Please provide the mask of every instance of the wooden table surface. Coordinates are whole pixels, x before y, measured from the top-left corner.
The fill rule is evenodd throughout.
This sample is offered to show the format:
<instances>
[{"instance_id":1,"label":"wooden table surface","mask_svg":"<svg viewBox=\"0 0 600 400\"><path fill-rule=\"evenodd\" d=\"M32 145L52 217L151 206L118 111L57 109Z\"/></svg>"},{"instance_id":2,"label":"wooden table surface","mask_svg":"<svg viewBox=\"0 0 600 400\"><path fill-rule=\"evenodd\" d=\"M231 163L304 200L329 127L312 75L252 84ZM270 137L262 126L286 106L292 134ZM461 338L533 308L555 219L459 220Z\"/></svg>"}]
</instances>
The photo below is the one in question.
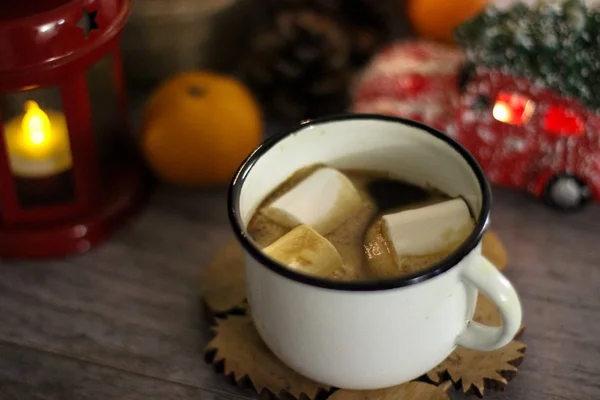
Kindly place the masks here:
<instances>
[{"instance_id":1,"label":"wooden table surface","mask_svg":"<svg viewBox=\"0 0 600 400\"><path fill-rule=\"evenodd\" d=\"M198 280L201 269L216 249L230 237L225 207L225 188L206 191L187 191L162 187L154 194L149 205L132 224L119 232L112 240L87 254L60 261L38 263L24 262L3 262L0 266L0 399L132 399L230 399L252 397L251 393L236 389L215 373L203 360L202 349L209 339L208 326L198 299ZM517 376L504 393L490 393L491 400L600 399L600 207L595 206L577 215L562 215L547 209L524 194L495 189L492 227L506 244L510 258L506 273L521 293L527 330L523 339L528 345L527 356Z\"/></svg>"},{"instance_id":2,"label":"wooden table surface","mask_svg":"<svg viewBox=\"0 0 600 400\"><path fill-rule=\"evenodd\" d=\"M54 399L59 400L101 400L256 399L254 393L234 387L204 362L203 351L211 336L198 291L200 271L218 248L232 238L226 214L226 187L193 191L159 186L137 219L120 231L108 242L86 254L52 262L0 262L0 400ZM505 273L521 294L527 328L522 341L528 345L526 357L517 376L502 393L489 391L489 400L600 400L600 206L591 206L582 213L567 215L553 212L526 194L495 188L492 227L504 242L509 254L509 264ZM139 120L140 106L148 94L133 92L131 100L134 126ZM269 124L267 132L278 131L282 126ZM457 392L451 399L466 398Z\"/></svg>"}]
</instances>

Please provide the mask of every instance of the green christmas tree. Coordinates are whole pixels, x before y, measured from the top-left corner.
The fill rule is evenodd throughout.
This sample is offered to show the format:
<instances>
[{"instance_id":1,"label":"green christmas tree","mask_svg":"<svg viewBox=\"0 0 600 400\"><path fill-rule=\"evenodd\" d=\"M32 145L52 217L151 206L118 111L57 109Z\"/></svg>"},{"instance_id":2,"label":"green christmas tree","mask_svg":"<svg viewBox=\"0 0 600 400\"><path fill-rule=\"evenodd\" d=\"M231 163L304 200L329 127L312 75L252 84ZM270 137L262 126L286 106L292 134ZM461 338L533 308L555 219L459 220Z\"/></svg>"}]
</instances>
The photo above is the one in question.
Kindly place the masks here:
<instances>
[{"instance_id":1,"label":"green christmas tree","mask_svg":"<svg viewBox=\"0 0 600 400\"><path fill-rule=\"evenodd\" d=\"M465 50L469 61L488 68L499 69L511 74L525 77L564 96L579 99L582 104L596 112L600 112L600 10L588 8L583 0L573 0L559 1L542 0L537 5L532 7L519 3L504 11L492 6L487 7L485 11L455 30L455 36L458 42Z\"/></svg>"}]
</instances>

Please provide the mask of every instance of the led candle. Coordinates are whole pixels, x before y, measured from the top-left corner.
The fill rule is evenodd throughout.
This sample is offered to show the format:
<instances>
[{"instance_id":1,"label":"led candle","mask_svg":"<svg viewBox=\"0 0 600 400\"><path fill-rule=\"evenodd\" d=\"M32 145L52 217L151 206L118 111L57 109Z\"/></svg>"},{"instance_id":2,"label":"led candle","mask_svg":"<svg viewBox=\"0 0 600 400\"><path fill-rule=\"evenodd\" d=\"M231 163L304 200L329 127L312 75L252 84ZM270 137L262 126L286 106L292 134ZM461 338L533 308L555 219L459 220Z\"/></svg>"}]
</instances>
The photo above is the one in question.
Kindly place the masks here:
<instances>
[{"instance_id":1,"label":"led candle","mask_svg":"<svg viewBox=\"0 0 600 400\"><path fill-rule=\"evenodd\" d=\"M24 106L25 110L24 114L8 122L5 126L5 134L11 167L15 176L27 178L38 178L56 175L69 169L72 163L66 120L63 114L54 110L43 111L35 101L27 101Z\"/></svg>"}]
</instances>

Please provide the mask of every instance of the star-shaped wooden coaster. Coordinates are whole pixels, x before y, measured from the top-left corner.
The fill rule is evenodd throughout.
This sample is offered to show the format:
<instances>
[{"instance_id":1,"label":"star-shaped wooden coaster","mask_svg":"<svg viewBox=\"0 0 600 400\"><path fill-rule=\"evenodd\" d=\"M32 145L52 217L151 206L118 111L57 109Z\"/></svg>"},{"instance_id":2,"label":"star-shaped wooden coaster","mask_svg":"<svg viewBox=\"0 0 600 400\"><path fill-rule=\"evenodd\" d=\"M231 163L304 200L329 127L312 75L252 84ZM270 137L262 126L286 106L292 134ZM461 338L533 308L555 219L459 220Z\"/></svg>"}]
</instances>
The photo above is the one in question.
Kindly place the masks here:
<instances>
[{"instance_id":1,"label":"star-shaped wooden coaster","mask_svg":"<svg viewBox=\"0 0 600 400\"><path fill-rule=\"evenodd\" d=\"M243 256L243 250L237 241L233 239L218 251L208 265L202 270L200 281L200 292L205 305L209 312L214 315L218 316L233 312L245 311L246 307L246 295Z\"/></svg>"},{"instance_id":2,"label":"star-shaped wooden coaster","mask_svg":"<svg viewBox=\"0 0 600 400\"><path fill-rule=\"evenodd\" d=\"M503 390L511 379L515 377L518 369L525 356L526 345L518 341L514 340L503 348L489 352L483 352L459 347L443 362L426 375L434 383L446 382L448 378L466 394L473 394L483 398L486 389Z\"/></svg>"},{"instance_id":3,"label":"star-shaped wooden coaster","mask_svg":"<svg viewBox=\"0 0 600 400\"><path fill-rule=\"evenodd\" d=\"M265 390L279 398L285 398L287 394L299 399L304 396L314 400L318 395L331 389L328 385L320 384L302 376L283 364L277 357L273 355L263 342L255 329L250 316L232 315L224 319L217 319L217 323L213 330L215 336L206 347L205 354L208 361L216 365L217 370L222 370L225 375L232 377L235 382L244 386L249 382L259 395Z\"/></svg>"},{"instance_id":4,"label":"star-shaped wooden coaster","mask_svg":"<svg viewBox=\"0 0 600 400\"><path fill-rule=\"evenodd\" d=\"M438 386L423 382L410 382L405 384L385 389L366 391L340 390L336 391L333 395L329 397L329 400L450 400L446 392L450 385Z\"/></svg>"},{"instance_id":5,"label":"star-shaped wooden coaster","mask_svg":"<svg viewBox=\"0 0 600 400\"><path fill-rule=\"evenodd\" d=\"M245 386L249 384L260 394L265 391L280 399L288 397L315 399L326 396L333 389L329 386L315 382L298 374L282 363L264 344L256 331L250 315L231 315L223 319L217 319L213 329L215 336L207 346L205 352L207 360L215 365L217 370L232 378L234 382ZM461 348L457 348L446 360L428 373L427 377L433 383L413 382L386 389L366 391L337 390L328 400L448 400L446 391L453 385L468 394L475 394L482 397L486 389L503 390L509 381L516 375L517 367L523 360L526 345L515 340L503 348L492 352L484 352ZM487 320L491 311L485 308L477 310L477 314Z\"/></svg>"},{"instance_id":6,"label":"star-shaped wooden coaster","mask_svg":"<svg viewBox=\"0 0 600 400\"><path fill-rule=\"evenodd\" d=\"M337 390L332 394L333 388L313 381L298 374L283 364L264 344L256 331L249 315L230 315L231 312L247 311L243 269L243 254L237 242L231 242L219 251L211 263L203 272L202 292L204 301L211 312L226 317L215 319L214 337L207 346L205 352L207 360L215 365L216 369L233 378L234 382L244 385L249 384L260 394L266 392L280 399L292 397L297 399L360 400L448 400L447 390L452 387L460 389L467 394L484 395L486 389L501 391L516 374L518 365L524 360L526 345L515 340L503 348L492 352L483 352L460 348L424 377L430 382L411 382L387 389L368 391ZM495 233L489 232L484 237L482 253L500 269L504 269L507 257L504 248ZM474 320L489 325L500 326L501 319L496 307L481 294L478 299Z\"/></svg>"},{"instance_id":7,"label":"star-shaped wooden coaster","mask_svg":"<svg viewBox=\"0 0 600 400\"><path fill-rule=\"evenodd\" d=\"M491 262L495 265L498 270L502 271L506 268L508 259L506 250L504 246L495 232L488 230L484 235L482 241L482 252L485 257Z\"/></svg>"},{"instance_id":8,"label":"star-shaped wooden coaster","mask_svg":"<svg viewBox=\"0 0 600 400\"><path fill-rule=\"evenodd\" d=\"M503 390L509 381L516 376L517 368L524 359L526 346L515 339L503 348L488 352L477 351L459 347L445 360L426 374L427 378L435 384L440 384L450 380L457 389L461 389L466 394L473 394L483 398L486 389ZM501 317L495 305L484 296L480 294L478 298L476 310L473 319L477 322L492 326L501 326ZM520 337L525 329L523 324L516 338Z\"/></svg>"}]
</instances>

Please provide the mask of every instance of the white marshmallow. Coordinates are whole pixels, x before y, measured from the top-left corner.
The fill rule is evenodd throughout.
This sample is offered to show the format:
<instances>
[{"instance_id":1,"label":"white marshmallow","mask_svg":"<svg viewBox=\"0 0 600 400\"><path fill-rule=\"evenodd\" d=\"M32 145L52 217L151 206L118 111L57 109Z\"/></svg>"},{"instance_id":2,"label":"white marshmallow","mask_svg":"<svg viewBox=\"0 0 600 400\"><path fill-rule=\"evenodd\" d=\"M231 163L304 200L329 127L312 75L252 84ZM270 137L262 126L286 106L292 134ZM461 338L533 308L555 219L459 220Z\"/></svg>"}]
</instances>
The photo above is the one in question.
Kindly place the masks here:
<instances>
[{"instance_id":1,"label":"white marshmallow","mask_svg":"<svg viewBox=\"0 0 600 400\"><path fill-rule=\"evenodd\" d=\"M474 228L474 222L470 214L469 209L463 199L455 199L415 209L407 210L383 216L383 231L392 247L398 256L431 254L443 251L464 241Z\"/></svg>"},{"instance_id":2,"label":"white marshmallow","mask_svg":"<svg viewBox=\"0 0 600 400\"><path fill-rule=\"evenodd\" d=\"M322 167L311 174L286 193L262 210L267 217L280 224L287 227L294 227L302 224L307 225L323 235L328 234L340 225L351 216L360 210L363 203L360 195L349 179L343 174L333 168Z\"/></svg>"},{"instance_id":3,"label":"white marshmallow","mask_svg":"<svg viewBox=\"0 0 600 400\"><path fill-rule=\"evenodd\" d=\"M265 254L290 268L304 273L321 277L330 277L334 272L339 270L344 266L341 257L336 249L331 242L311 228L305 225L300 225L283 236L270 245L263 249Z\"/></svg>"}]
</instances>

